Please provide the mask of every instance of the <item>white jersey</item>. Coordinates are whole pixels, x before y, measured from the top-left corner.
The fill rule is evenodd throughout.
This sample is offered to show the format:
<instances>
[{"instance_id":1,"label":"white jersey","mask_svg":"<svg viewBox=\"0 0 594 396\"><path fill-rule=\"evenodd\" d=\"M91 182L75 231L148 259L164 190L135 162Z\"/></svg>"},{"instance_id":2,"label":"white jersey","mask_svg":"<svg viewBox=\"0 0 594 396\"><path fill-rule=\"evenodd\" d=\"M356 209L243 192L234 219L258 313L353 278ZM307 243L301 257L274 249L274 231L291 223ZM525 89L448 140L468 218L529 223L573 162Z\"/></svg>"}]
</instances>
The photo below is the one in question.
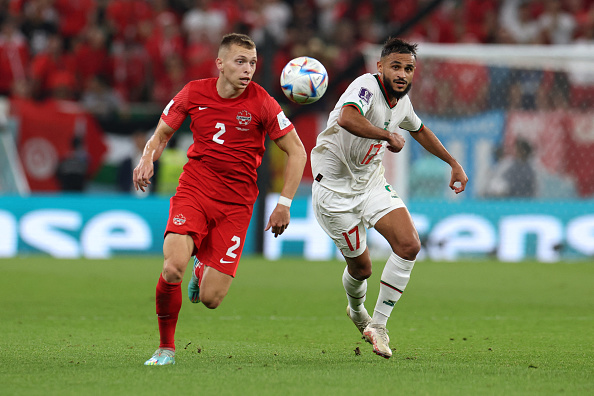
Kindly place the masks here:
<instances>
[{"instance_id":1,"label":"white jersey","mask_svg":"<svg viewBox=\"0 0 594 396\"><path fill-rule=\"evenodd\" d=\"M400 128L413 132L418 132L423 125L419 117L415 114L408 95L400 99L394 107L390 106L385 88L378 75L367 73L355 79L341 96L329 117L326 129L317 136L317 143L311 153L311 164L314 178L323 186L336 192L348 194L357 194L379 183L384 183L384 169L382 161L387 145L387 141L358 137L338 125L337 120L341 109L345 106L355 106L361 114L375 126L391 131L395 131Z\"/></svg>"}]
</instances>

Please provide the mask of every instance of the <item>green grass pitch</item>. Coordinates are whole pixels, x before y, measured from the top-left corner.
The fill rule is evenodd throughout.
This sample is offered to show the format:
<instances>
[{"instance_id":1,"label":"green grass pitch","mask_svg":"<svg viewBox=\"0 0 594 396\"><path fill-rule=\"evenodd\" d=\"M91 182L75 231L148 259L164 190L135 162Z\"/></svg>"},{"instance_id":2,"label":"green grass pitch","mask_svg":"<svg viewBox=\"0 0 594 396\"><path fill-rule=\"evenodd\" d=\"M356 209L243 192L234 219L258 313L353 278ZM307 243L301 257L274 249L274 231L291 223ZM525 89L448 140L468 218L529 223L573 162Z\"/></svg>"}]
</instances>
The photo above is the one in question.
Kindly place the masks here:
<instances>
[{"instance_id":1,"label":"green grass pitch","mask_svg":"<svg viewBox=\"0 0 594 396\"><path fill-rule=\"evenodd\" d=\"M547 264L528 262L464 261L456 263L418 262L406 291L388 322L394 356L389 361L373 354L345 313L346 299L340 282L344 264L337 262L309 262L292 258L272 262L254 257L243 258L230 292L219 309L211 310L187 301L188 270L183 287L184 300L176 333L177 353L175 366L147 367L142 364L158 346L158 336L153 294L163 260L159 257L129 257L106 260L58 260L42 256L0 260L0 395L364 395L594 395L594 262ZM375 271L370 280L366 306L372 312L384 261L375 260Z\"/></svg>"}]
</instances>

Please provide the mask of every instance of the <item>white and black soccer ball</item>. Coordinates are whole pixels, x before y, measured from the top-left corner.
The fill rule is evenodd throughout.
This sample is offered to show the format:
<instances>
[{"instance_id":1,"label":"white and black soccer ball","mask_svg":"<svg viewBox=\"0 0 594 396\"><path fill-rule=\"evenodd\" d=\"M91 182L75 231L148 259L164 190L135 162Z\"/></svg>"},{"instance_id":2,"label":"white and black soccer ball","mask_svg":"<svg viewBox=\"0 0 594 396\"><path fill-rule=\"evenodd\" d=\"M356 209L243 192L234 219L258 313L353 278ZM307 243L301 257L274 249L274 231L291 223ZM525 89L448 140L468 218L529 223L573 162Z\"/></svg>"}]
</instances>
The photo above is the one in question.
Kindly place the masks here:
<instances>
[{"instance_id":1,"label":"white and black soccer ball","mask_svg":"<svg viewBox=\"0 0 594 396\"><path fill-rule=\"evenodd\" d=\"M296 103L301 104L309 104L315 102L321 98L326 91L328 84L328 75L326 70L322 63L313 58L304 56L296 58L288 62L283 69L280 79L280 84L283 91L287 98Z\"/></svg>"}]
</instances>

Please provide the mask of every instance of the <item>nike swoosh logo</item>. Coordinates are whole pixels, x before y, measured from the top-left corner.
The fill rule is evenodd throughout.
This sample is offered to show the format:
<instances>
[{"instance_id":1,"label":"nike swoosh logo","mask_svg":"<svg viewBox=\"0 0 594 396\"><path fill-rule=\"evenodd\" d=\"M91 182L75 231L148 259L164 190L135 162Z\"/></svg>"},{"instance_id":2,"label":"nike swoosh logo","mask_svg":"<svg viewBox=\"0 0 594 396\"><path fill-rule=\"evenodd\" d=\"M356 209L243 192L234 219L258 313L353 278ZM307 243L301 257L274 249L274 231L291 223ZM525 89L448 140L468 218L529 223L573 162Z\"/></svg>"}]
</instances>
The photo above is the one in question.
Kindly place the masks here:
<instances>
[{"instance_id":1,"label":"nike swoosh logo","mask_svg":"<svg viewBox=\"0 0 594 396\"><path fill-rule=\"evenodd\" d=\"M203 110L209 108L207 107L198 107L199 110Z\"/></svg>"},{"instance_id":2,"label":"nike swoosh logo","mask_svg":"<svg viewBox=\"0 0 594 396\"><path fill-rule=\"evenodd\" d=\"M222 259L221 258L220 263L225 264L229 264L235 262L233 261L227 261Z\"/></svg>"}]
</instances>

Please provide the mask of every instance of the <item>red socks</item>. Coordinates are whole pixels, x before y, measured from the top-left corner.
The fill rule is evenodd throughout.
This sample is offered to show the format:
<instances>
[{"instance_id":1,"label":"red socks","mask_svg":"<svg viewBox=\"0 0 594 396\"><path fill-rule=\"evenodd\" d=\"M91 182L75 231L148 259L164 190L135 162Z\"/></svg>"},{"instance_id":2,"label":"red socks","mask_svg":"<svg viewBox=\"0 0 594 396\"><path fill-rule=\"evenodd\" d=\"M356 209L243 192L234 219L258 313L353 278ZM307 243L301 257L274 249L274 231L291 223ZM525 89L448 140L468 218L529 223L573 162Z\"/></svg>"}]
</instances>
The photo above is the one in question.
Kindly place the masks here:
<instances>
[{"instance_id":1,"label":"red socks","mask_svg":"<svg viewBox=\"0 0 594 396\"><path fill-rule=\"evenodd\" d=\"M182 302L181 282L177 283L166 282L161 273L156 289L156 312L158 316L158 322L160 337L160 348L165 348L175 350L174 336L179 313L181 308Z\"/></svg>"}]
</instances>

